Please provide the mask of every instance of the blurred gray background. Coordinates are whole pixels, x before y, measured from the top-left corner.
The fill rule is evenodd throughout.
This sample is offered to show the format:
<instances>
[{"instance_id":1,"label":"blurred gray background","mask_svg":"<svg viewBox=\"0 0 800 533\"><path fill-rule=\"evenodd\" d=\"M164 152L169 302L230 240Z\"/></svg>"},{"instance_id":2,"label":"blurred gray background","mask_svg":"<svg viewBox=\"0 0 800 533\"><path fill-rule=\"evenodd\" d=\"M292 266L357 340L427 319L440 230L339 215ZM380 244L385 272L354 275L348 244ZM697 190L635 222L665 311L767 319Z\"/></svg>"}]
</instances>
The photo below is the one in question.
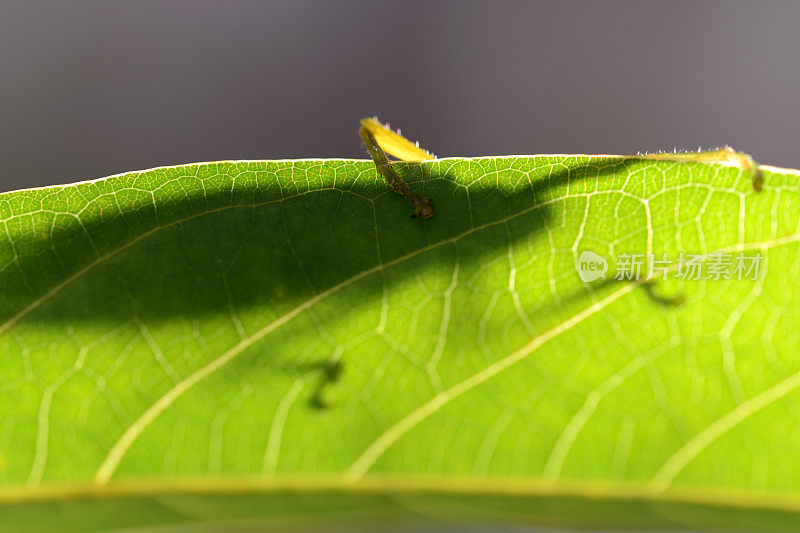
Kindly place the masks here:
<instances>
[{"instance_id":1,"label":"blurred gray background","mask_svg":"<svg viewBox=\"0 0 800 533\"><path fill-rule=\"evenodd\" d=\"M361 1L76 1L0 0L0 191L75 181L161 165L224 159L260 159L306 157L366 157L356 133L359 117L378 115L441 156L553 153L624 153L732 145L764 163L800 167L800 3L568 1L549 2Z\"/></svg>"},{"instance_id":2,"label":"blurred gray background","mask_svg":"<svg viewBox=\"0 0 800 533\"><path fill-rule=\"evenodd\" d=\"M554 2L204 1L0 1L0 190L69 182L161 165L234 158L367 157L356 134L358 118L377 115L441 156L552 153L624 153L732 145L764 163L800 167L800 31L800 3L565 1Z\"/></svg>"}]
</instances>

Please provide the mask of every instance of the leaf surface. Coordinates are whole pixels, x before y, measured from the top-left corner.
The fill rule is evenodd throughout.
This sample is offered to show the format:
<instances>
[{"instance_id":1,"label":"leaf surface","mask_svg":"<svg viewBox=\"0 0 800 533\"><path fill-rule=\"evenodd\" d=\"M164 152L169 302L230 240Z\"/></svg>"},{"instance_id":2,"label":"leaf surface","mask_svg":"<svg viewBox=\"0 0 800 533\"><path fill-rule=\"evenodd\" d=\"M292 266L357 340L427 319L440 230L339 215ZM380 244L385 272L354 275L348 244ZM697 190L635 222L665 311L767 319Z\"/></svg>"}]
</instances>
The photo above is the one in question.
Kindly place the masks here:
<instances>
[{"instance_id":1,"label":"leaf surface","mask_svg":"<svg viewBox=\"0 0 800 533\"><path fill-rule=\"evenodd\" d=\"M372 162L347 160L217 162L160 168L66 186L0 194L0 524L102 530L114 527L220 521L229 523L378 520L430 519L588 526L797 528L800 490L797 415L800 410L800 292L797 285L800 195L797 171L763 167L763 191L753 191L751 171L734 163L613 156L526 156L437 160L395 165L413 190L433 199L437 215L429 220L410 219L411 205L378 179ZM605 278L582 282L576 265L587 250L609 263ZM670 270L648 282L648 254L671 263ZM642 262L640 279L614 279L636 257ZM700 264L700 280L677 268L681 256ZM758 273L737 279L736 263L758 264ZM728 279L715 279L711 268L728 257Z\"/></svg>"}]
</instances>

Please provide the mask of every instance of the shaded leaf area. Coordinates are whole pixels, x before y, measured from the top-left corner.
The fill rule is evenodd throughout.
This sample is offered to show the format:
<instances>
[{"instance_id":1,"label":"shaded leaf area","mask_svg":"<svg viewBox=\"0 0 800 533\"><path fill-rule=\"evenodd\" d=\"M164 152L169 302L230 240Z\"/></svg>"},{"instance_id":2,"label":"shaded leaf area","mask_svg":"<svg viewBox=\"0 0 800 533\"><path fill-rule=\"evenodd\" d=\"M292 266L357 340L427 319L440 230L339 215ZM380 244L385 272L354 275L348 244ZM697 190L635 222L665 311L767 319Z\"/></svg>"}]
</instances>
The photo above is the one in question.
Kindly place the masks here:
<instances>
[{"instance_id":1,"label":"shaded leaf area","mask_svg":"<svg viewBox=\"0 0 800 533\"><path fill-rule=\"evenodd\" d=\"M793 171L764 170L764 190L755 194L749 173L735 166L622 157L535 156L439 160L396 165L413 190L433 199L437 215L426 221L410 218L411 205L379 179L371 162L343 160L224 162L161 168L68 186L0 194L0 495L10 502L1 515L9 524L32 509L65 504L26 501L53 487L110 487L128 480L145 481L157 491L159 481L200 478L212 488L216 479L311 477L352 487L386 475L468 476L472 479L527 479L553 488L601 482L614 487L638 487L655 501L706 488L717 494L778 494L791 500L797 492L798 334L798 182ZM757 280L670 279L651 284L612 279L621 254L710 254L714 252L758 254L762 259ZM575 270L577 256L588 249L610 261L607 279L584 284ZM581 527L628 515L608 499L599 499ZM533 513L535 523L571 525L568 514ZM709 524L727 525L724 512L712 512ZM558 497L535 499L547 507Z\"/></svg>"}]
</instances>

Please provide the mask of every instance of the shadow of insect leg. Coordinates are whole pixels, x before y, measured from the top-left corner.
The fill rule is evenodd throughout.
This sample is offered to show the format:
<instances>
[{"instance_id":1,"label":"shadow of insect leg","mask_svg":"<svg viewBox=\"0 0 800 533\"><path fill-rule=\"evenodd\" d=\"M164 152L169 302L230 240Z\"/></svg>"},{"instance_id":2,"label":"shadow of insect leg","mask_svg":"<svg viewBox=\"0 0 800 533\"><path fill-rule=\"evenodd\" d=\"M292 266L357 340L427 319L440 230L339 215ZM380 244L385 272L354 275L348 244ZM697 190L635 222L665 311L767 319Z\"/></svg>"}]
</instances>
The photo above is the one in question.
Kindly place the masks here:
<instances>
[{"instance_id":1,"label":"shadow of insect leg","mask_svg":"<svg viewBox=\"0 0 800 533\"><path fill-rule=\"evenodd\" d=\"M331 407L331 403L325 399L325 391L328 386L338 382L343 371L343 363L338 360L330 360L321 362L315 365L322 373L321 379L319 380L309 401L309 405L316 410L324 410Z\"/></svg>"},{"instance_id":2,"label":"shadow of insect leg","mask_svg":"<svg viewBox=\"0 0 800 533\"><path fill-rule=\"evenodd\" d=\"M682 293L678 293L672 296L666 296L657 292L656 287L659 281L651 279L643 283L642 287L649 297L656 303L665 307L669 307L682 305L686 300L686 296Z\"/></svg>"}]
</instances>

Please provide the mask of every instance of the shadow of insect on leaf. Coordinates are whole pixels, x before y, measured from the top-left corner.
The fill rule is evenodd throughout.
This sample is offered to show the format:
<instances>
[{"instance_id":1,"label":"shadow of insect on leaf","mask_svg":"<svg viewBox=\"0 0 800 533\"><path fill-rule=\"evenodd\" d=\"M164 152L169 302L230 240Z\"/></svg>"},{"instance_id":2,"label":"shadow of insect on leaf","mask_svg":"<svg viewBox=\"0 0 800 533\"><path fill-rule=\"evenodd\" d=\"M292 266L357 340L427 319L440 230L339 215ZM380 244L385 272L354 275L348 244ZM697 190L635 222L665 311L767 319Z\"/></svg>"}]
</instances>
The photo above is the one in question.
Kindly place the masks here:
<instances>
[{"instance_id":1,"label":"shadow of insect on leaf","mask_svg":"<svg viewBox=\"0 0 800 533\"><path fill-rule=\"evenodd\" d=\"M282 364L281 369L306 383L313 382L314 386L307 402L309 408L319 411L324 411L334 406L334 402L331 398L330 388L339 382L344 371L344 364L339 358L339 354L335 352L329 359L297 363Z\"/></svg>"},{"instance_id":2,"label":"shadow of insect on leaf","mask_svg":"<svg viewBox=\"0 0 800 533\"><path fill-rule=\"evenodd\" d=\"M576 301L585 299L588 293L597 293L615 286L619 287L625 284L635 284L641 288L654 304L664 308L679 307L687 302L687 297L682 291L672 295L663 294L658 288L661 280L656 279L619 279L611 277L594 283L587 283L580 289L562 299L562 302Z\"/></svg>"},{"instance_id":3,"label":"shadow of insect on leaf","mask_svg":"<svg viewBox=\"0 0 800 533\"><path fill-rule=\"evenodd\" d=\"M656 287L658 284L658 280L649 280L643 284L643 288L647 294L651 299L655 303L665 307L673 307L683 305L686 301L686 295L683 293L678 293L672 296L657 293Z\"/></svg>"},{"instance_id":4,"label":"shadow of insect on leaf","mask_svg":"<svg viewBox=\"0 0 800 533\"><path fill-rule=\"evenodd\" d=\"M309 401L309 406L316 410L324 410L329 409L333 403L325 398L325 391L329 385L335 384L340 380L343 370L343 365L342 360L335 360L323 361L312 365L322 374Z\"/></svg>"},{"instance_id":5,"label":"shadow of insect on leaf","mask_svg":"<svg viewBox=\"0 0 800 533\"><path fill-rule=\"evenodd\" d=\"M118 216L108 218L101 209L88 209L78 222L64 215L46 239L22 226L11 226L15 247L27 251L15 260L16 268L0 269L0 320L11 325L23 320L40 327L69 325L107 331L134 320L151 331L160 331L176 318L200 324L209 317L237 315L245 321L248 335L271 325L260 318L264 309L276 317L286 317L338 287L345 287L356 308L363 302L373 302L417 272L458 259L464 269L501 254L545 231L572 188L591 190L595 183L631 175L631 166L642 166L642 158L595 158L587 162L557 157L535 162L529 158L477 159L467 162L396 162L391 167L404 182L435 199L439 213L422 225L403 216L408 206L398 204L383 179L374 179L375 163L366 161L213 163L200 165L190 177L177 177L187 194L175 195L170 190L141 196ZM335 405L336 384L343 374L343 366L330 353L318 352L303 372L317 384L307 403L321 412ZM257 373L283 368L298 355L275 341L266 358L244 358ZM354 178L343 185L322 177L309 183L289 177L311 175L320 169ZM22 194L34 201L45 195L61 202L75 193L72 188L61 191L31 191ZM317 323L299 324L291 335L318 335ZM109 183L130 187L139 176L124 176ZM678 304L680 300L669 300L648 288L648 293L658 302ZM572 298L585 298L592 287L577 286ZM505 172L513 186L493 182L498 172ZM97 184L75 186L88 195ZM382 279L378 271L392 274Z\"/></svg>"},{"instance_id":6,"label":"shadow of insect on leaf","mask_svg":"<svg viewBox=\"0 0 800 533\"><path fill-rule=\"evenodd\" d=\"M396 204L384 180L358 180L340 189L323 180L313 188L292 194L272 181L281 168L276 164L251 163L260 170L243 172L233 163L203 165L198 174L218 176L257 175L268 184L258 188L241 181L232 194L229 185L213 190L197 185L190 195L158 197L158 220L149 195L116 218L86 215L79 223L62 223L45 240L32 232L14 234L16 248L31 251L16 259L17 268L0 269L0 286L11 288L0 292L0 321L29 319L26 309L34 309L36 323L88 323L112 326L137 318L151 330L176 317L188 316L201 323L206 317L230 313L231 305L243 317L252 309L273 309L284 314L356 275L412 256L424 247L441 250L481 227L484 236L479 246L460 250L462 264L479 260L544 230L553 213L553 204L573 182L605 180L628 172L627 167L642 163L637 158L610 158L576 163L555 162L532 171L509 164L508 172L528 175L513 191L480 182L469 188L448 173L453 168L415 162L393 162L394 171L408 184L426 185L446 216L435 216L422 225L404 217L405 206ZM374 162L329 162L335 172L374 173ZM364 291L356 300L369 302L381 283L366 283L349 288ZM388 288L415 270L395 269ZM470 167L496 171L494 161L472 162ZM511 212L515 224L509 236L503 227ZM448 254L428 254L430 263L443 260ZM301 161L296 172L310 172ZM44 303L32 308L30 302L38 300ZM29 288L19 272L26 272ZM58 194L67 198L70 189Z\"/></svg>"}]
</instances>

